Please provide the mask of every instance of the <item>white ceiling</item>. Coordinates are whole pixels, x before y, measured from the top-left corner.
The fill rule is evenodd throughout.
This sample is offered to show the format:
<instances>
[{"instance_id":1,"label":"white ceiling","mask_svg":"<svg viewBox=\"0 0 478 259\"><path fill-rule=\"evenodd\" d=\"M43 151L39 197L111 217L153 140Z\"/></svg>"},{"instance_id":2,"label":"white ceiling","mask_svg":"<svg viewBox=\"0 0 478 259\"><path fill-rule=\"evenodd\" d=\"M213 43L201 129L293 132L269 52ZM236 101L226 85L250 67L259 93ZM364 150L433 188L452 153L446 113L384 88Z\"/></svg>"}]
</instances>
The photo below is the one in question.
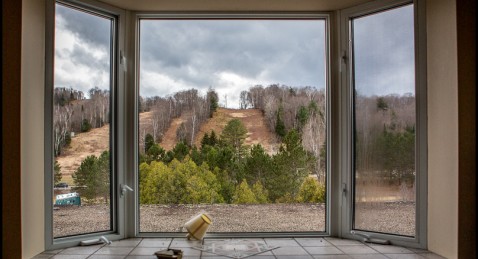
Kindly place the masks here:
<instances>
[{"instance_id":1,"label":"white ceiling","mask_svg":"<svg viewBox=\"0 0 478 259\"><path fill-rule=\"evenodd\" d=\"M137 11L328 11L337 10L354 6L371 0L99 0L102 2L128 10Z\"/></svg>"}]
</instances>

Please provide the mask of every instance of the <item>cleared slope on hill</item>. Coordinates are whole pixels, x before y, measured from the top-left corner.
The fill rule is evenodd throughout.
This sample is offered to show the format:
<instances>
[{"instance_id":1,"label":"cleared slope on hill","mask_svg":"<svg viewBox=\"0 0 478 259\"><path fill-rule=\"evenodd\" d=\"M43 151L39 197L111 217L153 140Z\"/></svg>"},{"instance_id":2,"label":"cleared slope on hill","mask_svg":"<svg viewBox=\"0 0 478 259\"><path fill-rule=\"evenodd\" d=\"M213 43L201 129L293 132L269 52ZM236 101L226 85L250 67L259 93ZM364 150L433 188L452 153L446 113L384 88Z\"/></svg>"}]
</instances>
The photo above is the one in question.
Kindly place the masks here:
<instances>
[{"instance_id":1,"label":"cleared slope on hill","mask_svg":"<svg viewBox=\"0 0 478 259\"><path fill-rule=\"evenodd\" d=\"M213 129L218 137L228 122L233 119L240 119L248 131L245 143L246 145L261 144L268 153L272 154L277 152L279 145L274 133L269 130L262 112L258 109L232 109L218 108L213 117L201 126L199 131L194 141L195 145L199 147L202 139L205 133L210 133Z\"/></svg>"},{"instance_id":2,"label":"cleared slope on hill","mask_svg":"<svg viewBox=\"0 0 478 259\"><path fill-rule=\"evenodd\" d=\"M275 137L274 133L269 130L261 111L257 109L232 109L218 108L213 117L201 126L199 132L197 133L194 142L198 148L205 133L210 133L213 129L219 137L227 122L232 119L238 119L242 121L247 129L248 133L245 142L246 146L260 143L266 150L270 154L276 153L278 148L278 142ZM109 135L109 124L102 127L93 129L89 132L76 134L72 139L70 146L66 148L61 156L56 158L61 167L63 177L62 181L72 185L73 183L71 176L87 156L92 155L98 156L104 151L109 149L110 142ZM159 144L167 150L172 149L176 143L176 132L179 126L182 122L186 121L188 115L186 112L184 115L173 120L170 126L163 137L163 142ZM151 112L140 113L140 128L149 132L151 125Z\"/></svg>"}]
</instances>

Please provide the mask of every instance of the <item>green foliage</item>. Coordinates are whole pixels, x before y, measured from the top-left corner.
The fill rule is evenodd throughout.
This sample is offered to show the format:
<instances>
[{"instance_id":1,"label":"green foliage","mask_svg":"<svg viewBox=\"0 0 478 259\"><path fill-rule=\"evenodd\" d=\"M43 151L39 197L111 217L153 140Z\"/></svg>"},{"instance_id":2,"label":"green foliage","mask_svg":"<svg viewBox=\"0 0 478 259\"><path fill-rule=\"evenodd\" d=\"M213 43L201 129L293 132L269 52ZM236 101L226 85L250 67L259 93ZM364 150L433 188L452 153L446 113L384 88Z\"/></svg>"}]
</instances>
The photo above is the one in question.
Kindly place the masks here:
<instances>
[{"instance_id":1,"label":"green foliage","mask_svg":"<svg viewBox=\"0 0 478 259\"><path fill-rule=\"evenodd\" d=\"M233 202L235 204L257 204L258 202L253 192L249 187L248 182L244 179L243 179L240 185L237 186L235 192L234 191Z\"/></svg>"},{"instance_id":2,"label":"green foliage","mask_svg":"<svg viewBox=\"0 0 478 259\"><path fill-rule=\"evenodd\" d=\"M95 201L98 197L103 197L105 202L108 203L110 180L110 165L109 152L105 150L98 158L93 155L86 157L82 162L79 168L73 173L72 177L74 182L77 187L77 190L83 198L90 202Z\"/></svg>"},{"instance_id":3,"label":"green foliage","mask_svg":"<svg viewBox=\"0 0 478 259\"><path fill-rule=\"evenodd\" d=\"M282 196L280 197L275 200L276 203L294 203L295 201L294 197L291 193L287 192Z\"/></svg>"},{"instance_id":4,"label":"green foliage","mask_svg":"<svg viewBox=\"0 0 478 259\"><path fill-rule=\"evenodd\" d=\"M83 120L81 124L81 132L87 132L91 130L92 126L90 122L88 121L90 120L84 119Z\"/></svg>"},{"instance_id":5,"label":"green foliage","mask_svg":"<svg viewBox=\"0 0 478 259\"><path fill-rule=\"evenodd\" d=\"M260 181L257 181L252 187L252 191L254 195L257 202L261 204L264 204L269 202L268 196L268 192L263 186Z\"/></svg>"},{"instance_id":6,"label":"green foliage","mask_svg":"<svg viewBox=\"0 0 478 259\"><path fill-rule=\"evenodd\" d=\"M189 153L190 149L188 145L187 145L185 141L179 141L175 146L172 151L174 155L172 156L176 159L180 161L182 161Z\"/></svg>"},{"instance_id":7,"label":"green foliage","mask_svg":"<svg viewBox=\"0 0 478 259\"><path fill-rule=\"evenodd\" d=\"M148 152L148 151L155 143L155 141L152 135L148 133L149 134L146 134L144 141L144 151L147 152Z\"/></svg>"},{"instance_id":8,"label":"green foliage","mask_svg":"<svg viewBox=\"0 0 478 259\"><path fill-rule=\"evenodd\" d=\"M55 185L59 183L62 179L61 167L58 162L58 161L55 160L54 165L54 183Z\"/></svg>"},{"instance_id":9,"label":"green foliage","mask_svg":"<svg viewBox=\"0 0 478 259\"><path fill-rule=\"evenodd\" d=\"M325 187L323 184L319 184L319 182L315 179L311 177L307 177L302 184L299 190L297 197L297 201L303 203L321 203L325 202Z\"/></svg>"},{"instance_id":10,"label":"green foliage","mask_svg":"<svg viewBox=\"0 0 478 259\"><path fill-rule=\"evenodd\" d=\"M300 107L297 113L296 117L298 124L298 128L301 129L304 127L307 122L309 118L309 113L308 109L304 106L300 106Z\"/></svg>"},{"instance_id":11,"label":"green foliage","mask_svg":"<svg viewBox=\"0 0 478 259\"><path fill-rule=\"evenodd\" d=\"M216 134L214 130L211 130L210 136L208 133L205 133L201 141L201 149L204 149L206 145L210 146L214 146L217 144L218 140Z\"/></svg>"},{"instance_id":12,"label":"green foliage","mask_svg":"<svg viewBox=\"0 0 478 259\"><path fill-rule=\"evenodd\" d=\"M282 104L281 104L276 114L276 119L275 130L276 134L282 138L287 134L285 124L283 120L284 113L283 109Z\"/></svg>"},{"instance_id":13,"label":"green foliage","mask_svg":"<svg viewBox=\"0 0 478 259\"><path fill-rule=\"evenodd\" d=\"M258 144L252 146L250 150L250 154L246 158L244 168L244 176L248 182L253 182L262 181L266 179L270 178L270 172L274 170L272 158L268 155L262 145Z\"/></svg>"},{"instance_id":14,"label":"green foliage","mask_svg":"<svg viewBox=\"0 0 478 259\"><path fill-rule=\"evenodd\" d=\"M389 131L385 129L382 133L376 140L376 145L375 152L377 152L375 156L379 159L377 162L381 169L390 173L392 178L400 180L404 177L412 182L414 176L413 174L415 170L415 135L414 128L408 128L402 132Z\"/></svg>"},{"instance_id":15,"label":"green foliage","mask_svg":"<svg viewBox=\"0 0 478 259\"><path fill-rule=\"evenodd\" d=\"M71 132L67 132L65 136L65 141L64 139L65 145L65 146L69 146L71 143L71 139L72 141L71 136Z\"/></svg>"},{"instance_id":16,"label":"green foliage","mask_svg":"<svg viewBox=\"0 0 478 259\"><path fill-rule=\"evenodd\" d=\"M218 102L219 100L218 95L213 88L209 88L207 93L206 98L209 104L209 113L210 111L209 117L212 118L215 111L217 110L218 106Z\"/></svg>"},{"instance_id":17,"label":"green foliage","mask_svg":"<svg viewBox=\"0 0 478 259\"><path fill-rule=\"evenodd\" d=\"M186 160L182 162L175 159L167 165L162 162L153 161L150 165L144 163L140 165L140 204L188 204L211 203L221 203L225 201L220 194L221 186L217 179L215 174L209 170L208 165L197 166L192 160Z\"/></svg>"},{"instance_id":18,"label":"green foliage","mask_svg":"<svg viewBox=\"0 0 478 259\"><path fill-rule=\"evenodd\" d=\"M273 156L274 169L269 177L266 178L266 187L269 191L270 197L271 200L284 199L289 198L285 195L287 194L294 199L303 181L308 175L310 170L315 162L315 158L310 154L306 152L302 146L300 136L297 131L293 129L284 138L283 143L280 148L279 153Z\"/></svg>"},{"instance_id":19,"label":"green foliage","mask_svg":"<svg viewBox=\"0 0 478 259\"><path fill-rule=\"evenodd\" d=\"M207 145L209 145L210 141L209 134L206 132L203 136L203 137L201 141L201 148L203 148Z\"/></svg>"},{"instance_id":20,"label":"green foliage","mask_svg":"<svg viewBox=\"0 0 478 259\"><path fill-rule=\"evenodd\" d=\"M221 137L222 142L227 146L232 147L236 156L236 157L240 157L243 152L243 143L247 135L247 129L240 120L236 119L231 119L227 124L223 130Z\"/></svg>"},{"instance_id":21,"label":"green foliage","mask_svg":"<svg viewBox=\"0 0 478 259\"><path fill-rule=\"evenodd\" d=\"M378 99L377 97L377 109L384 111L388 110L389 108L388 104L387 103L383 97L379 97Z\"/></svg>"},{"instance_id":22,"label":"green foliage","mask_svg":"<svg viewBox=\"0 0 478 259\"><path fill-rule=\"evenodd\" d=\"M165 155L165 150L159 145L155 143L149 147L149 148L146 153L148 158L148 162L155 161L161 161L164 159Z\"/></svg>"}]
</instances>

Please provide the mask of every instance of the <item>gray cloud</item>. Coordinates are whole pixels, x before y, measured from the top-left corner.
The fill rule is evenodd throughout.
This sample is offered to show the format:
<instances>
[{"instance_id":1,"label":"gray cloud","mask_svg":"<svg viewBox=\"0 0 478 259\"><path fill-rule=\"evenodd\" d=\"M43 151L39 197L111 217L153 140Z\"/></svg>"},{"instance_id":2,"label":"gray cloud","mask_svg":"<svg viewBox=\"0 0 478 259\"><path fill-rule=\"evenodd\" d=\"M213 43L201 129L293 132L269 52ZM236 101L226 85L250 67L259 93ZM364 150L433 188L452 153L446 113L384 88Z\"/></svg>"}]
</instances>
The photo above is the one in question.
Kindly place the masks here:
<instances>
[{"instance_id":1,"label":"gray cloud","mask_svg":"<svg viewBox=\"0 0 478 259\"><path fill-rule=\"evenodd\" d=\"M413 6L410 5L389 11L360 18L354 19L354 33L355 85L359 94L366 95L380 95L395 94L414 93L414 73L415 69L414 64L414 35L413 12Z\"/></svg>"},{"instance_id":2,"label":"gray cloud","mask_svg":"<svg viewBox=\"0 0 478 259\"><path fill-rule=\"evenodd\" d=\"M174 83L183 84L187 87L205 89L210 86L219 89L228 89L232 95L257 84L279 83L294 86L308 86L324 87L325 67L324 53L325 35L325 22L321 20L297 20L291 21L277 20L142 20L140 30L140 47L141 73L148 74L154 73L166 76L171 79L163 82L150 80L146 77L141 76L140 90L142 95L164 95L172 88ZM236 78L236 82L228 82Z\"/></svg>"},{"instance_id":3,"label":"gray cloud","mask_svg":"<svg viewBox=\"0 0 478 259\"><path fill-rule=\"evenodd\" d=\"M89 89L96 87L103 89L109 89L110 85L110 49L111 21L100 16L93 15L57 4L56 9L55 50L55 87L71 87L84 92L86 96Z\"/></svg>"},{"instance_id":4,"label":"gray cloud","mask_svg":"<svg viewBox=\"0 0 478 259\"><path fill-rule=\"evenodd\" d=\"M104 32L109 32L111 28L111 21L102 17L94 15L80 11L64 6L60 4L56 4L56 15L62 17L65 22L65 29L76 35L79 38L86 43L91 44L98 47L105 48L109 49L110 39L111 41L111 35Z\"/></svg>"}]
</instances>

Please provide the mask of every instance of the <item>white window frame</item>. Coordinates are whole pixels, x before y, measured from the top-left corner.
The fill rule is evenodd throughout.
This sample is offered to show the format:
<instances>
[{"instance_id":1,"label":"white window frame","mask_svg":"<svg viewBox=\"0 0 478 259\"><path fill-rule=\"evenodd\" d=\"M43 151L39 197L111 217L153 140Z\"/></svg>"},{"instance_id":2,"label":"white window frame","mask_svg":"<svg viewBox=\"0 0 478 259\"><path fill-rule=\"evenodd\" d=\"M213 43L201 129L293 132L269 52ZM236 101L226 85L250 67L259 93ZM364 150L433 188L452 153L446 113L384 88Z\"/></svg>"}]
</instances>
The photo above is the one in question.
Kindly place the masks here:
<instances>
[{"instance_id":1,"label":"white window frame","mask_svg":"<svg viewBox=\"0 0 478 259\"><path fill-rule=\"evenodd\" d=\"M111 186L119 198L119 183L124 183L138 190L137 127L138 123L137 106L139 80L137 70L139 62L138 27L140 18L282 18L327 17L327 45L327 133L327 186L326 231L319 234L359 240L359 237L349 234L352 227L352 198L350 186L352 186L352 107L350 76L351 68L349 59L349 22L351 18L384 10L408 3L414 2L415 29L416 109L417 130L416 145L416 164L417 168L416 185L417 190L416 233L414 238L372 233L373 237L391 240L393 244L421 248L427 248L427 127L426 52L425 1L384 0L372 2L339 11L306 13L302 12L248 13L233 12L229 13L161 12L137 12L127 11L93 0L63 0L63 2L89 9L112 14L118 18L118 48L115 52L117 73L116 77L117 83L114 102L116 123L116 139L115 143L117 179L116 184ZM163 232L152 235L139 232L139 195L137 191L123 199L118 199L116 206L117 220L113 231L106 233L98 233L54 239L52 233L53 208L52 201L52 173L53 168L52 125L53 61L55 0L47 0L46 13L45 120L45 249L57 249L78 245L81 240L93 238L104 235L111 240L133 237L161 236ZM249 233L240 233L240 237L255 237L304 236L304 233ZM235 235L214 235L231 237Z\"/></svg>"},{"instance_id":2,"label":"white window frame","mask_svg":"<svg viewBox=\"0 0 478 259\"><path fill-rule=\"evenodd\" d=\"M134 114L129 114L128 117L134 116L134 151L133 161L134 169L134 179L129 178L136 190L139 190L138 178L139 174L137 163L138 163L138 132L139 118L138 114L139 80L139 24L141 19L212 19L279 19L295 19L299 20L304 19L318 19L325 20L326 25L326 42L325 46L326 50L326 101L327 131L327 158L330 162L332 157L331 131L333 133L331 118L331 97L332 87L331 78L332 72L331 51L332 47L331 30L333 26L331 24L333 14L329 12L275 12L267 13L223 12L132 12L129 28L130 35L134 35L134 44L130 45L130 52L129 60L135 60L131 70L133 74L128 82L129 85L134 85L134 94L127 95L135 98L128 100L128 103L134 103L134 109L129 109L129 111L134 111ZM208 237L215 238L250 237L310 237L329 236L331 232L331 214L330 204L332 204L332 195L327 194L326 199L325 232L254 232L232 233L208 233ZM134 210L128 210L128 229L134 229L134 237L184 237L184 233L175 233L165 232L150 233L140 232L139 219L139 192L135 192L135 200L128 202L128 208L134 208ZM326 190L330 194L331 186L331 173L332 163L327 162L326 185Z\"/></svg>"},{"instance_id":3,"label":"white window frame","mask_svg":"<svg viewBox=\"0 0 478 259\"><path fill-rule=\"evenodd\" d=\"M361 240L362 236L350 234L353 228L353 188L354 184L353 161L353 115L354 111L352 73L353 57L351 45L352 41L351 28L351 20L355 18L384 11L409 4L414 4L415 65L416 126L415 156L416 178L415 236L411 237L389 234L355 230L356 233L365 234L373 238L388 240L395 245L426 249L427 245L427 124L426 116L427 112L426 101L427 97L426 84L426 48L425 13L425 1L399 0L386 0L382 1L375 1L340 11L340 64L339 69L340 73L339 112L338 117L339 123L344 126L339 128L339 142L337 147L340 151L339 159L340 183L341 202L342 206L340 221L341 228L340 236L345 238Z\"/></svg>"},{"instance_id":4,"label":"white window frame","mask_svg":"<svg viewBox=\"0 0 478 259\"><path fill-rule=\"evenodd\" d=\"M118 240L126 237L124 221L125 199L121 198L118 186L124 182L125 174L125 141L126 133L124 129L126 121L123 115L126 108L124 104L125 86L124 82L125 70L120 64L120 58L124 52L124 27L126 13L124 10L91 0L46 0L45 78L45 170L45 249L50 250L74 246L85 240L96 239L103 235L110 240ZM53 122L54 59L55 25L55 5L58 3L90 13L112 18L113 22L112 32L111 71L112 84L111 89L111 123L112 127L110 136L111 166L112 181L110 185L112 195L111 200L111 231L80 234L72 236L53 238L53 173Z\"/></svg>"}]
</instances>

